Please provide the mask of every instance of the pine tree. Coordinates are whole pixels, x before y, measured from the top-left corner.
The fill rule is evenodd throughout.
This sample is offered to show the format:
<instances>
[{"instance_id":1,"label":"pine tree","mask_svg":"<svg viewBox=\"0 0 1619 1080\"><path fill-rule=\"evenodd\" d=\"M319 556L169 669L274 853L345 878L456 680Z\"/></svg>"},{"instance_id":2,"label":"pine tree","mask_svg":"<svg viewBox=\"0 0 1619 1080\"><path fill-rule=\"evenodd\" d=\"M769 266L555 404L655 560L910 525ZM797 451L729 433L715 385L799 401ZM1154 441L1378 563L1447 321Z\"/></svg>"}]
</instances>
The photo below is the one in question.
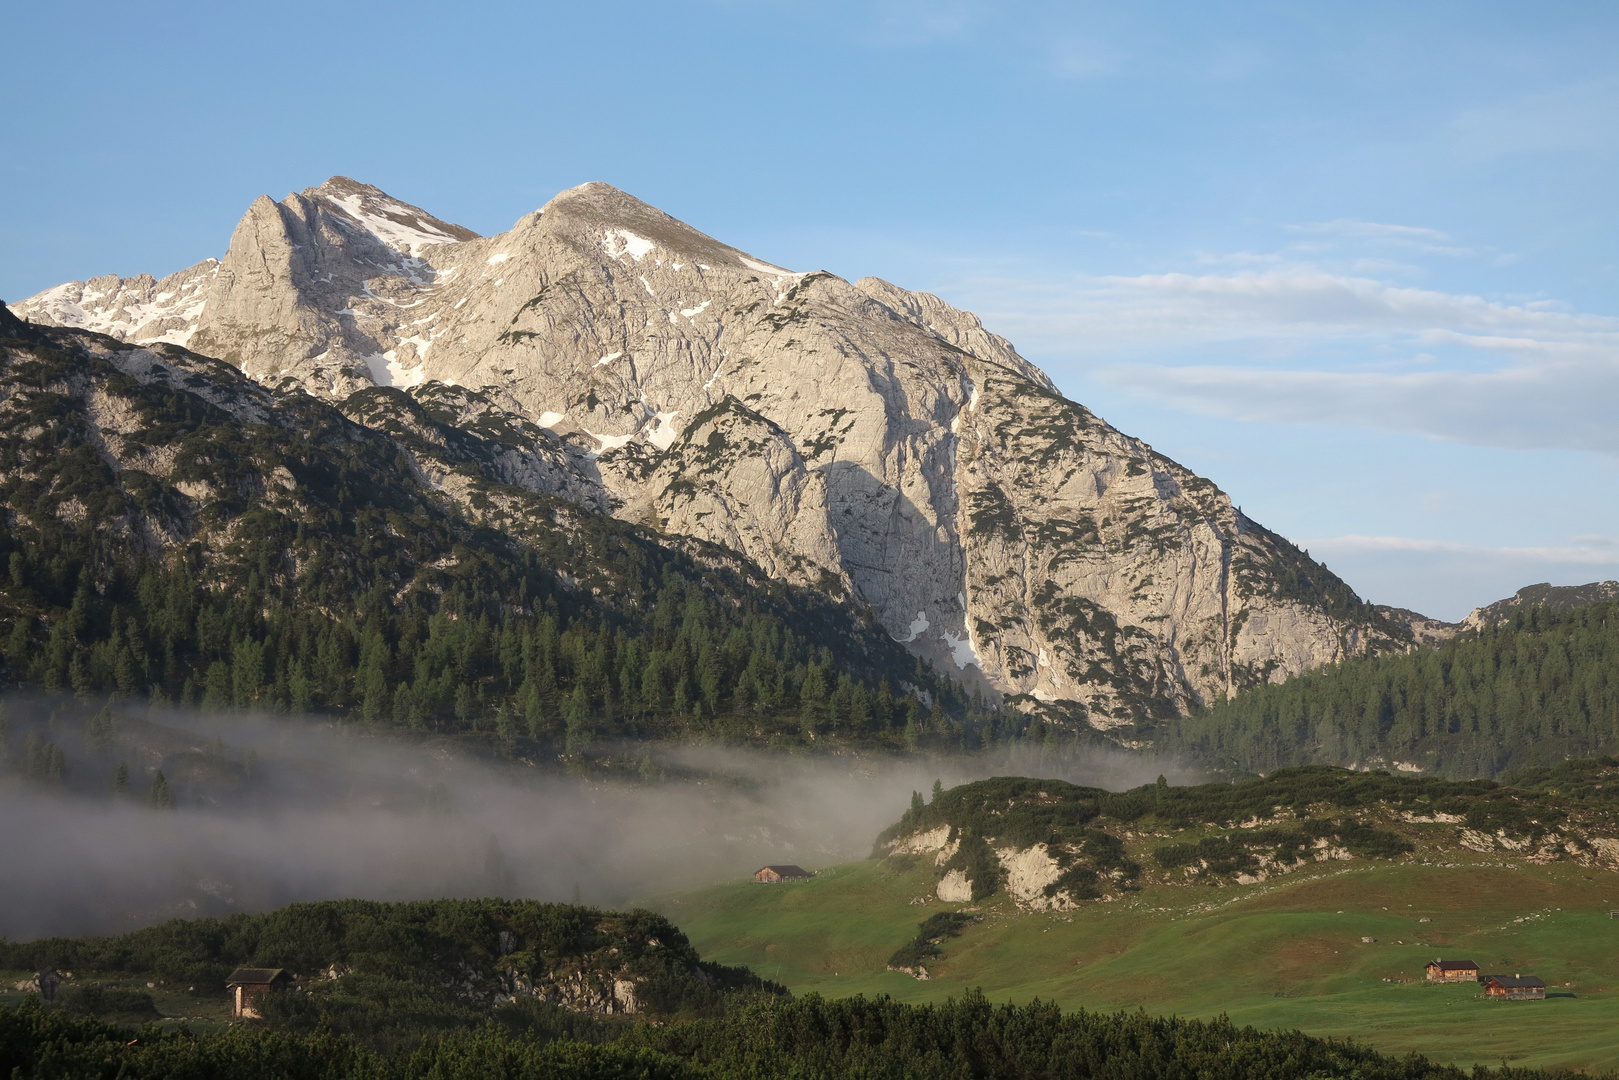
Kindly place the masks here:
<instances>
[{"instance_id":1,"label":"pine tree","mask_svg":"<svg viewBox=\"0 0 1619 1080\"><path fill-rule=\"evenodd\" d=\"M91 717L86 729L86 742L90 748L99 752L106 749L111 745L113 737L114 721L110 708L104 707Z\"/></svg>"},{"instance_id":2,"label":"pine tree","mask_svg":"<svg viewBox=\"0 0 1619 1080\"><path fill-rule=\"evenodd\" d=\"M155 809L166 810L172 809L174 805L171 789L162 771L158 769L153 776L147 799L148 805Z\"/></svg>"},{"instance_id":3,"label":"pine tree","mask_svg":"<svg viewBox=\"0 0 1619 1080\"><path fill-rule=\"evenodd\" d=\"M128 793L129 771L127 763L121 763L114 769L112 784L112 790L115 796L124 796Z\"/></svg>"}]
</instances>

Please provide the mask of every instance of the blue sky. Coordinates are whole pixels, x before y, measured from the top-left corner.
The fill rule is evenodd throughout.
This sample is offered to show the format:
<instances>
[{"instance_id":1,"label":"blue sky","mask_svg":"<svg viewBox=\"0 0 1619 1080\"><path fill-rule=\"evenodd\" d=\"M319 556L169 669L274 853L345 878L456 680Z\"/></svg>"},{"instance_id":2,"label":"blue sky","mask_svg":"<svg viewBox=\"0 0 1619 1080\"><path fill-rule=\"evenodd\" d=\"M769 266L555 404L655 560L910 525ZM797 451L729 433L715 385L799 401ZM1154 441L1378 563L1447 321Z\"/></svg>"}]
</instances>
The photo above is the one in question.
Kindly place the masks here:
<instances>
[{"instance_id":1,"label":"blue sky","mask_svg":"<svg viewBox=\"0 0 1619 1080\"><path fill-rule=\"evenodd\" d=\"M977 311L1082 403L1222 485L1255 518L1306 546L1370 599L1453 618L1530 582L1619 578L1619 199L1619 6L1588 3L1137 4L922 2L517 4L103 4L12 4L7 13L8 62L0 72L0 297L15 298L95 273L168 272L220 252L248 202L348 174L484 233L501 230L566 186L604 179L725 240L795 269L878 275Z\"/></svg>"}]
</instances>

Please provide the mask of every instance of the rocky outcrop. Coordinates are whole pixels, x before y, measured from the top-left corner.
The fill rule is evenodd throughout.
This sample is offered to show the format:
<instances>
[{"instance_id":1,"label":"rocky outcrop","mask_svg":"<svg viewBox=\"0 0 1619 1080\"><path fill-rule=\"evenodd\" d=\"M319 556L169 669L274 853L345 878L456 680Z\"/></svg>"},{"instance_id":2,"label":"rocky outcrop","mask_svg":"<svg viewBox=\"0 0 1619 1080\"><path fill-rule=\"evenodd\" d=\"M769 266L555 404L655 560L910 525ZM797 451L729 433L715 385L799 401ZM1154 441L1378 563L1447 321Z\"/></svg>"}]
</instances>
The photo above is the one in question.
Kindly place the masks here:
<instances>
[{"instance_id":1,"label":"rocky outcrop","mask_svg":"<svg viewBox=\"0 0 1619 1080\"><path fill-rule=\"evenodd\" d=\"M636 989L643 980L607 972L580 969L563 972L548 973L536 979L513 972L507 974L504 998L509 999L529 996L574 1012L614 1015L634 1015L641 1011Z\"/></svg>"},{"instance_id":2,"label":"rocky outcrop","mask_svg":"<svg viewBox=\"0 0 1619 1080\"><path fill-rule=\"evenodd\" d=\"M221 263L211 257L191 267L157 280L145 273L127 279L109 275L59 285L15 305L17 315L35 324L80 328L109 335L134 344L188 344L197 329Z\"/></svg>"},{"instance_id":3,"label":"rocky outcrop","mask_svg":"<svg viewBox=\"0 0 1619 1080\"><path fill-rule=\"evenodd\" d=\"M1022 849L1009 847L994 850L1004 872L1006 891L1020 906L1034 910L1063 909L1074 906L1072 898L1060 892L1053 895L1047 893L1047 888L1057 884L1062 874L1062 867L1051 852L1048 844L1041 843Z\"/></svg>"},{"instance_id":4,"label":"rocky outcrop","mask_svg":"<svg viewBox=\"0 0 1619 1080\"><path fill-rule=\"evenodd\" d=\"M973 900L973 883L964 870L958 868L947 871L937 884L935 894L940 901L965 903Z\"/></svg>"},{"instance_id":5,"label":"rocky outcrop","mask_svg":"<svg viewBox=\"0 0 1619 1080\"><path fill-rule=\"evenodd\" d=\"M1304 552L1245 517L1218 488L1062 397L1048 378L970 314L883 281L788 271L725 245L603 183L568 190L497 237L478 237L363 184L337 178L276 203L261 197L242 219L186 333L190 347L233 362L262 382L344 402L349 416L447 449L427 472L450 491L463 464L499 481L730 547L775 576L844 596L874 611L892 636L963 681L1128 736L1135 726L1258 683L1369 650L1406 647L1413 639L1410 621L1370 607ZM55 289L20 306L67 323L81 316L49 298ZM133 341L132 316L103 324ZM482 441L455 447L454 427Z\"/></svg>"}]
</instances>

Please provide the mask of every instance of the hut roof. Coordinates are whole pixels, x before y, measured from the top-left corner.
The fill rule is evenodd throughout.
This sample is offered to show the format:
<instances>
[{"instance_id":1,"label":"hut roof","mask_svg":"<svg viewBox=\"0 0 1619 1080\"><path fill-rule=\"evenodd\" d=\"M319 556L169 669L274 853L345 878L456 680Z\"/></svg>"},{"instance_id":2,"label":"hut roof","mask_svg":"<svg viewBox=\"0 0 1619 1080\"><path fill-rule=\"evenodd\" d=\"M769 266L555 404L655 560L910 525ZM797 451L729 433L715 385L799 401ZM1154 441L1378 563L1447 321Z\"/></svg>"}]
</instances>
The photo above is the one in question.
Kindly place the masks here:
<instances>
[{"instance_id":1,"label":"hut roof","mask_svg":"<svg viewBox=\"0 0 1619 1080\"><path fill-rule=\"evenodd\" d=\"M241 967L231 973L226 982L227 987L241 985L267 985L284 978L291 978L283 968L278 969Z\"/></svg>"},{"instance_id":2,"label":"hut roof","mask_svg":"<svg viewBox=\"0 0 1619 1080\"><path fill-rule=\"evenodd\" d=\"M1494 975L1486 976L1484 982L1493 983L1504 988L1543 988L1547 985L1542 979L1532 976L1517 976Z\"/></svg>"},{"instance_id":3,"label":"hut roof","mask_svg":"<svg viewBox=\"0 0 1619 1080\"><path fill-rule=\"evenodd\" d=\"M772 871L783 877L808 877L812 876L809 872L796 865L790 864L772 864L764 867L755 873L760 873L766 870Z\"/></svg>"},{"instance_id":4,"label":"hut roof","mask_svg":"<svg viewBox=\"0 0 1619 1080\"><path fill-rule=\"evenodd\" d=\"M1478 965L1471 960L1436 960L1430 962L1429 966L1437 967L1442 970L1478 970Z\"/></svg>"}]
</instances>

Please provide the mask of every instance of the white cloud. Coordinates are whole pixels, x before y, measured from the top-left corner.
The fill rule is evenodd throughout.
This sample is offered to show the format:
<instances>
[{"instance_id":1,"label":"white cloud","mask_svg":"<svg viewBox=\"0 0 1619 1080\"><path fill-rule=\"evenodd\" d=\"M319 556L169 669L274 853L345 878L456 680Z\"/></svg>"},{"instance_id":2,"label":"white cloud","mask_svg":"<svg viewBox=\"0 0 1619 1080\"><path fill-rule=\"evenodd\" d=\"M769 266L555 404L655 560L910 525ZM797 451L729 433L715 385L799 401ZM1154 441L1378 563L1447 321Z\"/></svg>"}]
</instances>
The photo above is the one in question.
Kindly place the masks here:
<instances>
[{"instance_id":1,"label":"white cloud","mask_svg":"<svg viewBox=\"0 0 1619 1080\"><path fill-rule=\"evenodd\" d=\"M1460 620L1472 609L1509 596L1527 584L1539 582L1575 586L1597 580L1619 578L1619 547L1597 541L1611 538L1573 537L1564 542L1524 546L1493 546L1396 536L1347 535L1303 540L1300 544L1351 582L1369 599L1410 607L1437 618Z\"/></svg>"}]
</instances>

